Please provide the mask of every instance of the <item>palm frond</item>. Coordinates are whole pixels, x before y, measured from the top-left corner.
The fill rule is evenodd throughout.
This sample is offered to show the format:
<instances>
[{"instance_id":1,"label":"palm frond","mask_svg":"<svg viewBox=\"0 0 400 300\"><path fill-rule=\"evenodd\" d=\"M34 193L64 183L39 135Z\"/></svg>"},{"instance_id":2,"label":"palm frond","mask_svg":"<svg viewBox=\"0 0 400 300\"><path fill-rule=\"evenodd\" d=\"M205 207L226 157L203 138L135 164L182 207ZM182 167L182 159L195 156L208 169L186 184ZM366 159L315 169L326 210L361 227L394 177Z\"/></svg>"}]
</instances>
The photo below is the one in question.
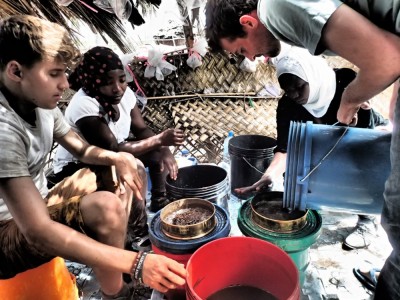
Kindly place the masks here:
<instances>
[{"instance_id":1,"label":"palm frond","mask_svg":"<svg viewBox=\"0 0 400 300\"><path fill-rule=\"evenodd\" d=\"M58 5L55 0L2 0L0 3L0 18L16 14L25 14L34 15L57 23L67 28L73 38L77 41L79 40L79 33L74 30L70 25L75 23L79 20L87 24L94 33L98 33L106 42L109 38L115 42L122 52L126 53L130 51L129 46L129 42L126 36L126 31L122 22L116 15L96 7L92 0L76 0L67 6ZM136 7L141 9L142 15L137 11L136 16L136 20L140 20L141 16L146 16L148 12L153 12L158 6L161 0L137 0ZM144 23L137 21L135 24L131 22L133 27ZM95 12L88 7L96 8L97 12Z\"/></svg>"}]
</instances>

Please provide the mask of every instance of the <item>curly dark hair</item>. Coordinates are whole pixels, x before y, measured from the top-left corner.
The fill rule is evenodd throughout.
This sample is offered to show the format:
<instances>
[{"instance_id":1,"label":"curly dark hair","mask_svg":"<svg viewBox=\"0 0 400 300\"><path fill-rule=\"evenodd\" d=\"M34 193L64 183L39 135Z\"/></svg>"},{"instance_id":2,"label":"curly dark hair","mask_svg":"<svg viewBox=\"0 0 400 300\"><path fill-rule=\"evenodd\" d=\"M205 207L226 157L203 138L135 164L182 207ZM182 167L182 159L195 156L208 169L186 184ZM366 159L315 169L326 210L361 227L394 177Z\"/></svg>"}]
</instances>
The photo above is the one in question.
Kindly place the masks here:
<instances>
[{"instance_id":1,"label":"curly dark hair","mask_svg":"<svg viewBox=\"0 0 400 300\"><path fill-rule=\"evenodd\" d=\"M206 38L211 52L224 52L220 44L220 38L226 38L233 41L236 38L246 36L246 32L243 29L239 21L240 17L257 9L258 0L208 0L205 7L206 24L205 29Z\"/></svg>"}]
</instances>

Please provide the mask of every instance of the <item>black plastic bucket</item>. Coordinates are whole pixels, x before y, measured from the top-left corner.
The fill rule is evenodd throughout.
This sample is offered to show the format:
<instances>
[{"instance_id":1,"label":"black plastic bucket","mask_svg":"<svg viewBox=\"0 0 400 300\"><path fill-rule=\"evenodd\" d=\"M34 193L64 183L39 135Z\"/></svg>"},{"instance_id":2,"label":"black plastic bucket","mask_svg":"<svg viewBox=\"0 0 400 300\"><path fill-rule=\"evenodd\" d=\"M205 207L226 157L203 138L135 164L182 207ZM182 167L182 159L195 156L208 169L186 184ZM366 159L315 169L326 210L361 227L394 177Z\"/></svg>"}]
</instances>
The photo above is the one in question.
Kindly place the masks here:
<instances>
[{"instance_id":1,"label":"black plastic bucket","mask_svg":"<svg viewBox=\"0 0 400 300\"><path fill-rule=\"evenodd\" d=\"M177 179L173 180L168 176L166 180L166 187L167 197L171 200L175 200L185 198L199 198L207 200L222 207L227 210L228 208L228 201L230 192L229 189L228 174L223 168L212 165L194 165L192 166L183 167L179 169Z\"/></svg>"},{"instance_id":2,"label":"black plastic bucket","mask_svg":"<svg viewBox=\"0 0 400 300\"><path fill-rule=\"evenodd\" d=\"M232 138L229 142L230 167L231 171L230 176L231 186L231 190L234 195L240 198L244 196L235 193L233 189L237 188L249 186L259 180L272 161L274 154L273 150L276 146L276 140L270 137L261 135L241 135Z\"/></svg>"}]
</instances>

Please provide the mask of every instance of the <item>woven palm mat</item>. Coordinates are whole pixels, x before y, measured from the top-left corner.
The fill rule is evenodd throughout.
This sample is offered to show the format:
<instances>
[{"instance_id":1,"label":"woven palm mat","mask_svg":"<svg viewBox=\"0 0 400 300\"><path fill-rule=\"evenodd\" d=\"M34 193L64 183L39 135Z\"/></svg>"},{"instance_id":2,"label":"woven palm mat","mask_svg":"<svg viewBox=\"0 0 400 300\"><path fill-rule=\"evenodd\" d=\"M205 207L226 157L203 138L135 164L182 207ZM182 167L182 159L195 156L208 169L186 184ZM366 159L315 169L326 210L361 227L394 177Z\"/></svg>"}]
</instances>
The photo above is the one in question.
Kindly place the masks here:
<instances>
[{"instance_id":1,"label":"woven palm mat","mask_svg":"<svg viewBox=\"0 0 400 300\"><path fill-rule=\"evenodd\" d=\"M185 143L182 148L186 148L199 162L218 163L222 160L222 152L223 140L227 135L229 130L233 130L235 135L254 134L266 135L276 139L276 115L277 99L254 99L250 100L247 98L241 99L213 98L182 100L174 102L170 100L158 101L160 100L154 100L149 103L143 112L143 116L147 124L156 132L160 132L168 128L180 128L184 130L186 137Z\"/></svg>"},{"instance_id":2,"label":"woven palm mat","mask_svg":"<svg viewBox=\"0 0 400 300\"><path fill-rule=\"evenodd\" d=\"M168 128L183 128L187 136L184 146L199 162L218 163L221 159L221 153L223 141L229 130L233 130L235 135L250 134L259 134L276 137L276 109L277 99L254 99L250 102L248 98L204 98L193 99L193 94L198 93L234 93L246 95L257 93L269 85L277 82L275 68L269 64L263 63L258 64L255 72L247 72L240 69L240 61L232 63L226 55L208 53L203 57L201 66L193 70L186 63L188 53L169 55L166 60L177 67L177 71L165 77L163 81L159 81L155 78L144 78L145 63L137 61L133 61L130 66L137 80L140 87L148 97L159 97L160 99L150 99L142 113L146 123L151 129L158 133ZM162 96L175 96L177 95L187 95L187 99L183 98L169 99L162 99Z\"/></svg>"},{"instance_id":3,"label":"woven palm mat","mask_svg":"<svg viewBox=\"0 0 400 300\"><path fill-rule=\"evenodd\" d=\"M176 71L165 77L161 82L154 77L150 78L144 78L144 72L146 67L144 62L133 61L130 66L140 86L145 93L147 97L184 94L195 92L200 94L205 90L211 91L215 93L242 93L257 92L264 88L269 82L276 82L275 68L269 64L263 63L258 64L255 72L250 72L242 71L239 67L240 62L232 63L225 55L207 53L202 59L202 65L193 70L188 66L186 62L188 56L187 53L170 55L166 60L178 68Z\"/></svg>"}]
</instances>

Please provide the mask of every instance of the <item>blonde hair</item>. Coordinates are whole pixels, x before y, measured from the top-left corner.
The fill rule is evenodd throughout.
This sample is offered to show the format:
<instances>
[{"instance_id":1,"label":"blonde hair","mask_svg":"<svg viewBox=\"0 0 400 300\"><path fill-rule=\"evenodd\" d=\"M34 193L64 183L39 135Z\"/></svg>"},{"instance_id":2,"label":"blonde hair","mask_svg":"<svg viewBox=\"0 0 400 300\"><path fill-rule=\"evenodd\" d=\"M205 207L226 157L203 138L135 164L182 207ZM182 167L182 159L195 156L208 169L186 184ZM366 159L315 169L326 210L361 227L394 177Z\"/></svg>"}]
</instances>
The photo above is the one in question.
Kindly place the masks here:
<instances>
[{"instance_id":1,"label":"blonde hair","mask_svg":"<svg viewBox=\"0 0 400 300\"><path fill-rule=\"evenodd\" d=\"M4 19L0 24L0 69L4 69L8 62L12 60L16 60L21 64L30 67L36 62L52 58L64 63L68 66L74 65L79 57L79 51L73 42L67 30L63 27L55 23L34 16L26 15L15 15Z\"/></svg>"}]
</instances>

